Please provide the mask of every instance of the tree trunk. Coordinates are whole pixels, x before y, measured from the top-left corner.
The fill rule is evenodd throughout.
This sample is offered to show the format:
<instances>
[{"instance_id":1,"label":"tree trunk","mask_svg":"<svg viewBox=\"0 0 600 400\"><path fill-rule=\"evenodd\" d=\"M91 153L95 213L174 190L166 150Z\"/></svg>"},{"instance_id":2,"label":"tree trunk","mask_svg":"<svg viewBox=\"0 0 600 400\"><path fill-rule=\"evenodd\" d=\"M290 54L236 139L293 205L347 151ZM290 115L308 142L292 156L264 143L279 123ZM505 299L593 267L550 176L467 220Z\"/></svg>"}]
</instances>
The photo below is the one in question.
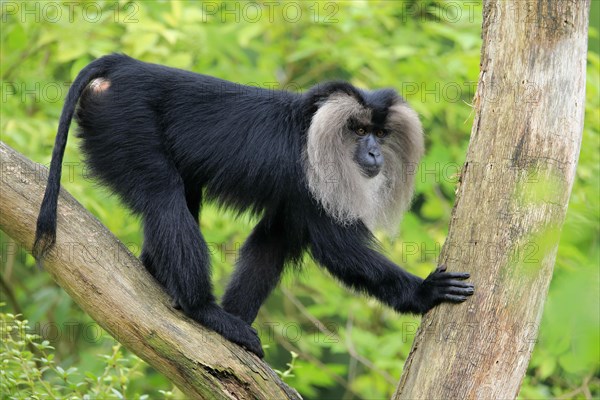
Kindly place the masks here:
<instances>
[{"instance_id":1,"label":"tree trunk","mask_svg":"<svg viewBox=\"0 0 600 400\"><path fill-rule=\"evenodd\" d=\"M165 292L140 263L108 230L65 191L61 190L58 211L57 243L44 265L46 270L82 308L116 339L166 376L190 398L207 399L299 399L297 392L287 387L263 361L189 319L172 308ZM1 184L0 199L0 228L29 251L32 246L37 216L47 180L47 170L24 157L0 141Z\"/></svg>"},{"instance_id":2,"label":"tree trunk","mask_svg":"<svg viewBox=\"0 0 600 400\"><path fill-rule=\"evenodd\" d=\"M464 398L506 399L516 398L534 346L555 259L559 238L574 178L583 128L589 0L518 1L488 0L484 4L483 43L479 83L475 99L475 116L469 148L458 189L448 237L440 256L440 264L446 264L449 270L470 272L476 287L475 295L462 305L441 305L424 317L397 389L395 399L453 399Z\"/></svg>"}]
</instances>

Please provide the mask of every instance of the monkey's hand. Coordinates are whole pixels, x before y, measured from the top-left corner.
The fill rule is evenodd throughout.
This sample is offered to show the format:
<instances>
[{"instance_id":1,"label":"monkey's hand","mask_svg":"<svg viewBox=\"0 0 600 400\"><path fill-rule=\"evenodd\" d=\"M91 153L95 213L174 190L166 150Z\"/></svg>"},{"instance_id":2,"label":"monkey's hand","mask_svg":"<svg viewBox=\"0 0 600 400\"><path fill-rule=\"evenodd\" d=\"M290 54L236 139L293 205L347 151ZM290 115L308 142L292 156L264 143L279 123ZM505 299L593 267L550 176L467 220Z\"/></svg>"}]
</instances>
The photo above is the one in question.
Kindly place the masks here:
<instances>
[{"instance_id":1,"label":"monkey's hand","mask_svg":"<svg viewBox=\"0 0 600 400\"><path fill-rule=\"evenodd\" d=\"M417 290L417 295L422 307L421 312L424 313L439 304L443 302L461 303L474 293L474 284L467 282L462 282L470 277L470 273L452 272L446 272L446 266L443 265L436 268L421 284Z\"/></svg>"}]
</instances>

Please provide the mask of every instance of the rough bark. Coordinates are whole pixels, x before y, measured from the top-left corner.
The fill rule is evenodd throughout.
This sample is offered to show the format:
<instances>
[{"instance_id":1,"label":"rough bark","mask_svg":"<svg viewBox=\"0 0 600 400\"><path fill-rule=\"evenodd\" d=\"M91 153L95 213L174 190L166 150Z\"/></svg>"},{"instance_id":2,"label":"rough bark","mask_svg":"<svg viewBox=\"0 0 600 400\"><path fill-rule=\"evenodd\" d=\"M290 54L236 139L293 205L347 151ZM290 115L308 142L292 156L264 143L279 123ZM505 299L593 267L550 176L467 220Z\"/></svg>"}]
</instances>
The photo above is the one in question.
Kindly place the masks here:
<instances>
[{"instance_id":1,"label":"rough bark","mask_svg":"<svg viewBox=\"0 0 600 400\"><path fill-rule=\"evenodd\" d=\"M440 256L440 263L447 265L449 270L470 272L476 287L475 295L461 306L443 305L424 316L394 398L399 399L505 399L516 398L535 343L544 302L552 274L559 238L575 174L583 128L589 0L517 1L487 0L484 5L483 44L479 82L475 100L475 116L468 153L462 172L448 237Z\"/></svg>"},{"instance_id":2,"label":"rough bark","mask_svg":"<svg viewBox=\"0 0 600 400\"><path fill-rule=\"evenodd\" d=\"M44 265L45 269L83 309L116 339L166 376L190 398L207 399L299 399L297 392L287 387L267 365L255 356L199 325L171 307L170 301L160 286L146 271L138 260L96 219L63 189L59 198L57 244ZM47 174L46 169L34 163L0 141L1 184L0 199L0 228L29 251L32 245L37 216L44 191Z\"/></svg>"}]
</instances>

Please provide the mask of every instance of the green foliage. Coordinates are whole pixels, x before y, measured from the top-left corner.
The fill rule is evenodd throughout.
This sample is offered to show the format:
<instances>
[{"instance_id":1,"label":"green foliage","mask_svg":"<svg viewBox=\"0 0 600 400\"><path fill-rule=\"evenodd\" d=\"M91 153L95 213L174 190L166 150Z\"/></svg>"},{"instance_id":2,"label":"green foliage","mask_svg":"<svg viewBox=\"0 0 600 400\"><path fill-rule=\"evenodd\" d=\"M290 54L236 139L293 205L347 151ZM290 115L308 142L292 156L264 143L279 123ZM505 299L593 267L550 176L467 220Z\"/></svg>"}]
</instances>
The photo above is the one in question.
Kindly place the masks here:
<instances>
[{"instance_id":1,"label":"green foliage","mask_svg":"<svg viewBox=\"0 0 600 400\"><path fill-rule=\"evenodd\" d=\"M262 14L257 17L255 3L166 1L130 2L121 0L88 2L52 7L43 2L4 2L1 8L2 27L0 55L2 140L35 161L48 165L63 100L70 83L88 61L111 52L123 52L140 59L205 73L241 83L277 89L300 90L327 79L345 79L366 88L396 87L422 116L427 136L427 154L418 176L415 205L403 220L399 239L379 235L387 256L422 277L432 270L447 232L458 174L464 160L473 114L471 104L479 73L481 6L470 2L416 1L275 2L261 7ZM397 314L343 288L308 260L302 272L289 273L258 316L258 325L269 361L306 398L390 398L400 374L420 319ZM8 391L16 398L54 393L54 397L83 396L115 397L112 387L130 398L146 392L170 398L174 393L158 391L171 386L166 379L125 352L112 350L114 342L44 273L36 269L31 258L2 233L2 295L12 313L25 315L41 340L15 337L2 346L9 360L2 368L2 374L25 383ZM521 393L522 398L581 397L598 394L599 316L600 202L599 62L597 53L590 53L584 138L573 191L538 340ZM75 138L72 134L67 149L62 185L137 254L141 242L140 223L114 198L87 177ZM238 250L253 222L207 206L203 209L201 225L212 251L213 277L218 294L222 294ZM29 350L31 346L45 342L54 349ZM591 38L597 38L598 21L592 20ZM28 383L44 367L43 380ZM39 351L45 351L47 362L36 361ZM127 390L122 390L121 375L125 374ZM18 320L3 314L16 327ZM100 382L89 377L108 377Z\"/></svg>"},{"instance_id":2,"label":"green foliage","mask_svg":"<svg viewBox=\"0 0 600 400\"><path fill-rule=\"evenodd\" d=\"M281 371L276 369L275 371L281 378L284 381L289 378L294 377L294 376L293 372L296 367L296 365L295 364L298 358L298 354L292 351L291 354L291 361L285 365L289 368L285 371Z\"/></svg>"},{"instance_id":3,"label":"green foliage","mask_svg":"<svg viewBox=\"0 0 600 400\"><path fill-rule=\"evenodd\" d=\"M0 336L2 340L0 350L2 365L0 372L0 390L3 398L19 399L32 398L41 399L45 398L119 399L129 398L142 400L151 398L131 388L130 382L142 377L143 361L132 354L124 355L119 344L113 345L110 354L98 356L98 364L104 367L99 375L89 371L81 373L75 366L64 370L55 360L54 348L48 340L43 340L38 334L33 334L27 320L22 320L19 315L0 312ZM162 397L168 397L169 392L164 392Z\"/></svg>"}]
</instances>

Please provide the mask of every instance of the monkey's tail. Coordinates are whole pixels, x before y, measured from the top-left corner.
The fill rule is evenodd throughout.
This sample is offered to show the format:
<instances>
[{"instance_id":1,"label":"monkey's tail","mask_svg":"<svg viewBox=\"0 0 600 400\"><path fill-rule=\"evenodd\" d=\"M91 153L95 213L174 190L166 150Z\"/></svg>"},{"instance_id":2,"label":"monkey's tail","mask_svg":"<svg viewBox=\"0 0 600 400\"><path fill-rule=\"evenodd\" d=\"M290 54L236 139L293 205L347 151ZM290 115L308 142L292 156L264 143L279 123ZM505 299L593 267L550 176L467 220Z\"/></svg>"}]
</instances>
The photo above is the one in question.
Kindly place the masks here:
<instances>
[{"instance_id":1,"label":"monkey's tail","mask_svg":"<svg viewBox=\"0 0 600 400\"><path fill-rule=\"evenodd\" d=\"M55 141L46 189L38 217L35 238L32 253L41 267L42 261L55 244L56 238L57 214L57 205L60 188L60 182L62 167L62 162L65 150L69 128L79 99L87 85L94 79L100 77L105 74L116 59L125 56L114 54L97 59L82 69L69 89L62 111Z\"/></svg>"}]
</instances>

